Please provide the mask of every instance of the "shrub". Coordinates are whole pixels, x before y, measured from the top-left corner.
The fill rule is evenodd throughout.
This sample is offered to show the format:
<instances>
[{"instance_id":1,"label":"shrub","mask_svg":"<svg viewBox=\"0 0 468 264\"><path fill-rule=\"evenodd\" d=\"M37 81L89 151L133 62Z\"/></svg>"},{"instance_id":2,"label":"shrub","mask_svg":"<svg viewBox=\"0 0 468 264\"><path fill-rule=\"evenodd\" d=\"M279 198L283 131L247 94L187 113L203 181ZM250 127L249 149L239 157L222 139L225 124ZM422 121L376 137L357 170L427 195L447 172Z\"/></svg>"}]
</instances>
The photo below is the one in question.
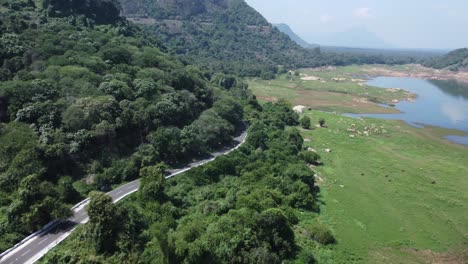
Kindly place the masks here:
<instances>
[{"instance_id":1,"label":"shrub","mask_svg":"<svg viewBox=\"0 0 468 264\"><path fill-rule=\"evenodd\" d=\"M316 261L313 254L310 250L303 250L298 254L297 259L297 263L312 264L316 263Z\"/></svg>"},{"instance_id":2,"label":"shrub","mask_svg":"<svg viewBox=\"0 0 468 264\"><path fill-rule=\"evenodd\" d=\"M320 155L314 152L310 151L303 151L298 154L299 158L306 162L306 163L311 164L317 164L320 159Z\"/></svg>"},{"instance_id":3,"label":"shrub","mask_svg":"<svg viewBox=\"0 0 468 264\"><path fill-rule=\"evenodd\" d=\"M302 128L306 129L310 129L311 125L311 121L309 117L307 116L303 116L300 120L300 124Z\"/></svg>"},{"instance_id":4,"label":"shrub","mask_svg":"<svg viewBox=\"0 0 468 264\"><path fill-rule=\"evenodd\" d=\"M326 227L322 225L317 224L307 229L312 239L324 245L335 244L336 240L330 230Z\"/></svg>"},{"instance_id":5,"label":"shrub","mask_svg":"<svg viewBox=\"0 0 468 264\"><path fill-rule=\"evenodd\" d=\"M323 127L324 126L326 121L325 120L324 118L320 118L319 121L320 128L321 127Z\"/></svg>"}]
</instances>

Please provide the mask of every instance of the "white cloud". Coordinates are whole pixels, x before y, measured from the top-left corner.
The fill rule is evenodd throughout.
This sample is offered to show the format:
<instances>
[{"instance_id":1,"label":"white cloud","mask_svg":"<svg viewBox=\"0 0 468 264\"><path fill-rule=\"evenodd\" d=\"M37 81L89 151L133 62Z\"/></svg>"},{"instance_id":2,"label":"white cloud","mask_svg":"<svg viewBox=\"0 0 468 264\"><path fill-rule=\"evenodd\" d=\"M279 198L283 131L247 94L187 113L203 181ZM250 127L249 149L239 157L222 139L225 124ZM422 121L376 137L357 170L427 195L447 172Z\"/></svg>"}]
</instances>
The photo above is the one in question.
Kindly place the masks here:
<instances>
[{"instance_id":1,"label":"white cloud","mask_svg":"<svg viewBox=\"0 0 468 264\"><path fill-rule=\"evenodd\" d=\"M371 18L373 17L371 13L371 9L367 7L361 7L359 8L358 8L353 11L353 15L356 17L361 18Z\"/></svg>"},{"instance_id":2,"label":"white cloud","mask_svg":"<svg viewBox=\"0 0 468 264\"><path fill-rule=\"evenodd\" d=\"M320 16L320 21L323 23L327 23L333 20L333 16L332 16L328 14L324 14Z\"/></svg>"},{"instance_id":3,"label":"white cloud","mask_svg":"<svg viewBox=\"0 0 468 264\"><path fill-rule=\"evenodd\" d=\"M464 109L466 109L464 105L464 104L457 102L456 103L452 102L450 103L444 103L442 106L442 111L450 120L453 124L460 122L466 119L465 113Z\"/></svg>"}]
</instances>

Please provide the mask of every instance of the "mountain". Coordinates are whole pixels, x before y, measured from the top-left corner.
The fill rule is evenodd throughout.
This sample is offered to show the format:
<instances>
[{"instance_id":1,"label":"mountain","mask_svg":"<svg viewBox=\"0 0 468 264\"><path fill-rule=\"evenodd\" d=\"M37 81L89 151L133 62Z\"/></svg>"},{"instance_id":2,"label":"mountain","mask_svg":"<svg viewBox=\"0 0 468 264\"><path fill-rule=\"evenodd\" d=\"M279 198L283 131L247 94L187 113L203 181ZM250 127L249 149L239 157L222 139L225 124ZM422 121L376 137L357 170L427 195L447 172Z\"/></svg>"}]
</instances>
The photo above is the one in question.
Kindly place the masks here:
<instances>
[{"instance_id":1,"label":"mountain","mask_svg":"<svg viewBox=\"0 0 468 264\"><path fill-rule=\"evenodd\" d=\"M431 67L437 69L443 69L445 68L453 71L464 70L468 70L468 48L462 48L450 52L442 56L437 57L429 60L424 63L424 66Z\"/></svg>"},{"instance_id":2,"label":"mountain","mask_svg":"<svg viewBox=\"0 0 468 264\"><path fill-rule=\"evenodd\" d=\"M311 44L307 42L304 40L293 31L289 26L289 25L282 23L278 24L272 24L277 28L281 31L281 32L286 34L287 35L294 41L302 47L305 48L316 48L320 46L316 44Z\"/></svg>"},{"instance_id":3,"label":"mountain","mask_svg":"<svg viewBox=\"0 0 468 264\"><path fill-rule=\"evenodd\" d=\"M160 0L156 1L142 0L120 0L123 11L122 14L135 23L143 24L149 31L155 33L165 44L173 54L188 56L197 64L231 73L238 73L244 76L251 76L270 75L276 72L278 64L287 68L298 67L312 67L316 60L313 53L299 46L286 35L273 26L259 13L242 0Z\"/></svg>"},{"instance_id":4,"label":"mountain","mask_svg":"<svg viewBox=\"0 0 468 264\"><path fill-rule=\"evenodd\" d=\"M387 56L360 54L347 54L331 52L323 52L319 49L307 49L300 46L287 35L271 24L258 12L247 4L244 0L119 0L122 8L122 15L132 22L143 25L149 34L155 34L164 44L170 53L183 58L183 60L197 65L209 71L221 71L228 74L234 74L242 76L259 77L266 79L274 78L276 73L290 69L317 67L328 65L338 65L383 63L398 64L415 62L414 58L407 56L397 59ZM385 46L376 36L362 28L358 28L347 34L342 34L338 37L344 39L340 43L350 46L380 47ZM368 44L351 43L347 42L355 39L364 41Z\"/></svg>"},{"instance_id":5,"label":"mountain","mask_svg":"<svg viewBox=\"0 0 468 264\"><path fill-rule=\"evenodd\" d=\"M336 46L341 47L362 48L385 49L396 48L386 42L364 26L357 26L349 29L345 31L336 33L329 33L312 35L321 46Z\"/></svg>"}]
</instances>

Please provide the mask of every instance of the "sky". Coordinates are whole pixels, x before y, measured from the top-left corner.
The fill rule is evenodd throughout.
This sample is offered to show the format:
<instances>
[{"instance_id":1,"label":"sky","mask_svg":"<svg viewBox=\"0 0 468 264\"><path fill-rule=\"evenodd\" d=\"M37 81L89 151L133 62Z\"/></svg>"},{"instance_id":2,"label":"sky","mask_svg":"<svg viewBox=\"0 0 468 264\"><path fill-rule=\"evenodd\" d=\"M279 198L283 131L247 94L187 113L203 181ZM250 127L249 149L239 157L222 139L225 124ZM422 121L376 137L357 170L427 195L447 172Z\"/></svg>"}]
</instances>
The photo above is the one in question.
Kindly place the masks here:
<instances>
[{"instance_id":1,"label":"sky","mask_svg":"<svg viewBox=\"0 0 468 264\"><path fill-rule=\"evenodd\" d=\"M363 26L391 45L400 48L454 49L468 46L468 0L246 0L247 3L258 11L272 23L286 23L302 38L311 43L315 43L314 38L323 33L338 32L343 32L353 27Z\"/></svg>"}]
</instances>

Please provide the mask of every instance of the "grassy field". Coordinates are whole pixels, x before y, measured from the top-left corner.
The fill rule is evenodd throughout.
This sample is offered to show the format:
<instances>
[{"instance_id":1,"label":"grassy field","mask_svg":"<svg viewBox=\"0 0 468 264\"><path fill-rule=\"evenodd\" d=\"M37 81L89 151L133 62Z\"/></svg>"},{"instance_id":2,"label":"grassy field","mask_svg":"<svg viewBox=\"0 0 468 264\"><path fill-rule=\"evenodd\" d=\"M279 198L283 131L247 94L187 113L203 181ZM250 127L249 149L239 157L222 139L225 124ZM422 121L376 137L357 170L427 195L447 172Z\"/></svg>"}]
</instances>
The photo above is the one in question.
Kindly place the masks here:
<instances>
[{"instance_id":1,"label":"grassy field","mask_svg":"<svg viewBox=\"0 0 468 264\"><path fill-rule=\"evenodd\" d=\"M307 146L311 147L321 154L324 166L318 167L322 206L319 221L332 228L338 242L335 246L315 249L319 263L468 263L468 147L454 144L440 138L433 128L419 129L410 127L401 122L376 119L354 119L335 114L316 111L309 111L304 114L311 116L316 125L319 118L326 118L328 128L317 128L303 131ZM300 216L302 223L313 222L317 216L305 213ZM326 153L323 149L331 149L332 153ZM448 133L439 129L435 129L441 133Z\"/></svg>"},{"instance_id":2,"label":"grassy field","mask_svg":"<svg viewBox=\"0 0 468 264\"><path fill-rule=\"evenodd\" d=\"M327 111L334 111L354 113L395 113L399 110L392 108L383 108L378 106L378 103L389 104L395 103L395 100L404 100L415 97L414 95L402 90L390 89L384 89L365 85L365 80L358 77L362 72L362 68L355 66L346 67L318 70L309 70L305 69L298 71L299 76L287 74L282 75L274 80L268 80L250 79L248 82L250 87L260 100L265 101L275 101L281 99L287 99L295 105L304 105L313 107L315 109ZM316 80L312 80L315 76Z\"/></svg>"}]
</instances>

